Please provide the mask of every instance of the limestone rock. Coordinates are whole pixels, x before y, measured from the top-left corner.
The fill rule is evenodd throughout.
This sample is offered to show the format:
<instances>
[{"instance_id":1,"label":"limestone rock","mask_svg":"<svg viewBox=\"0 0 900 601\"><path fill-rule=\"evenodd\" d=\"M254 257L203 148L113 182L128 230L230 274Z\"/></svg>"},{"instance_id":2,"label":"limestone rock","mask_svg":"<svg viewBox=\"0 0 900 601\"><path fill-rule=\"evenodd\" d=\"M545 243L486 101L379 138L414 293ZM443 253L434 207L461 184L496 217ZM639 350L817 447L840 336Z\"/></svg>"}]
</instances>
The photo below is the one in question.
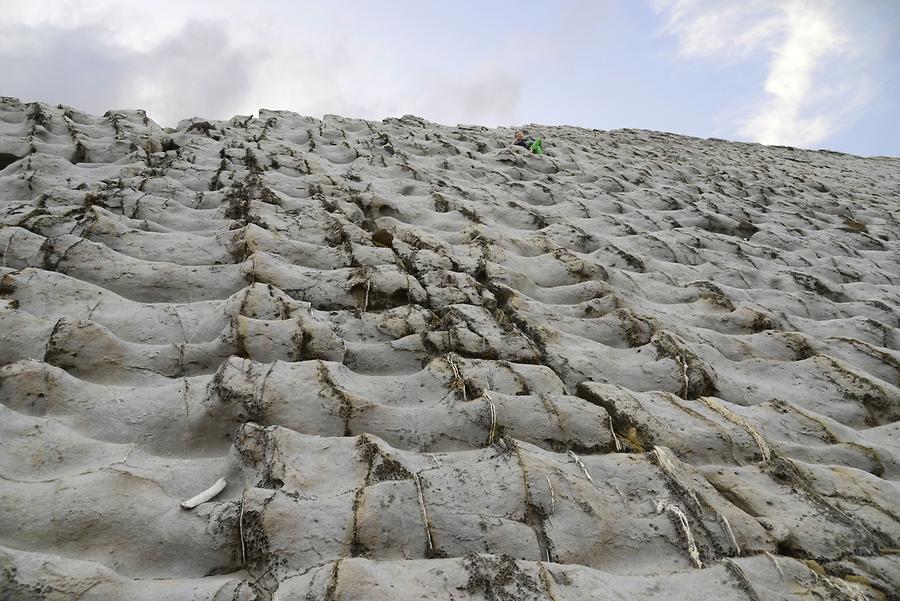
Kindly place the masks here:
<instances>
[{"instance_id":1,"label":"limestone rock","mask_svg":"<svg viewBox=\"0 0 900 601\"><path fill-rule=\"evenodd\" d=\"M413 116L370 122L329 115L320 120L278 110L224 121L187 120L165 132L140 111L111 111L98 118L67 107L2 98L0 107L0 599L321 600L665 600L896 599L900 580L900 216L897 203L900 160L733 143L636 130L592 131L569 127L541 127L547 154L538 157L509 145L514 130L437 125ZM188 512L178 505L221 478L228 486Z\"/></svg>"}]
</instances>

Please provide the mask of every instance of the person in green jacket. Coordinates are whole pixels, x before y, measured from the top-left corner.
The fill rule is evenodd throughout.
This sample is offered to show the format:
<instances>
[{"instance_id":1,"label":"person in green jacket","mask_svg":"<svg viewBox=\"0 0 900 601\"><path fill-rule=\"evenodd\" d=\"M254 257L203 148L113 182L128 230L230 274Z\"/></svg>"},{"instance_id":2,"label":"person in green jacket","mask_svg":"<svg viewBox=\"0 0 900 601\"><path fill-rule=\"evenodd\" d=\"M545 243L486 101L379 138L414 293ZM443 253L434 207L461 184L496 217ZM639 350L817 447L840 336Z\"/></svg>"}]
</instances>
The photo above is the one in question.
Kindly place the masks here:
<instances>
[{"instance_id":1,"label":"person in green jacket","mask_svg":"<svg viewBox=\"0 0 900 601\"><path fill-rule=\"evenodd\" d=\"M541 138L534 138L530 136L526 137L522 131L518 131L515 135L514 145L518 145L528 149L535 154L539 155L543 154L542 143Z\"/></svg>"}]
</instances>

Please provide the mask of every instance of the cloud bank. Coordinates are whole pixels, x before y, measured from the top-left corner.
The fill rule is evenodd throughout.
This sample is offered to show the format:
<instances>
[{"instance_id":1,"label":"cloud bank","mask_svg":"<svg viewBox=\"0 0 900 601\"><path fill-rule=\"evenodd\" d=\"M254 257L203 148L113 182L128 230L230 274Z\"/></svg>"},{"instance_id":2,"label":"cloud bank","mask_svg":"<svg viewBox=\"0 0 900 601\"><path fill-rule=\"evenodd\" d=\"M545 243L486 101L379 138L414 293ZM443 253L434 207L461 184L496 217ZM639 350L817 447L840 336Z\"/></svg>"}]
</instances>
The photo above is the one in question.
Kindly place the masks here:
<instances>
[{"instance_id":1,"label":"cloud bank","mask_svg":"<svg viewBox=\"0 0 900 601\"><path fill-rule=\"evenodd\" d=\"M72 105L94 113L113 107L141 107L163 125L174 125L179 119L194 115L217 118L254 113L260 108L287 108L311 115L330 113L370 118L413 113L438 121L495 124L516 118L525 81L505 66L509 48L485 57L464 51L454 38L432 39L419 58L402 53L393 40L411 33L400 22L394 31L377 30L353 9L341 14L322 5L291 2L255 3L249 15L248 3L229 0L213 3L160 0L152 4L112 0L84 2L32 0L28 3L0 0L0 49L13 69L0 73L1 93ZM444 48L459 56L445 59L424 60Z\"/></svg>"}]
</instances>

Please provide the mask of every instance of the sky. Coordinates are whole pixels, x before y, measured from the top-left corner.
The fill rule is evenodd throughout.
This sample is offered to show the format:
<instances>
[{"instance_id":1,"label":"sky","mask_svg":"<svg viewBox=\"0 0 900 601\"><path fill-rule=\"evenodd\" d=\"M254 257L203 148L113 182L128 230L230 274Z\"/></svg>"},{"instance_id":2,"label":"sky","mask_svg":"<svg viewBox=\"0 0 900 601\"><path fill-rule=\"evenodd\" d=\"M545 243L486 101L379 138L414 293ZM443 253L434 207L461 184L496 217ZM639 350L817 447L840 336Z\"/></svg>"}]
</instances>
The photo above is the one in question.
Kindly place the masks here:
<instances>
[{"instance_id":1,"label":"sky","mask_svg":"<svg viewBox=\"0 0 900 601\"><path fill-rule=\"evenodd\" d=\"M142 108L163 127L196 115L216 120L257 113L260 108L283 109L318 117L328 114L374 119L412 114L443 124L517 125L521 124L572 125L598 129L641 128L699 136L873 155L900 156L900 0L455 0L346 0L325 3L301 0L153 0L0 0L0 95L67 105L98 115L109 109Z\"/></svg>"}]
</instances>

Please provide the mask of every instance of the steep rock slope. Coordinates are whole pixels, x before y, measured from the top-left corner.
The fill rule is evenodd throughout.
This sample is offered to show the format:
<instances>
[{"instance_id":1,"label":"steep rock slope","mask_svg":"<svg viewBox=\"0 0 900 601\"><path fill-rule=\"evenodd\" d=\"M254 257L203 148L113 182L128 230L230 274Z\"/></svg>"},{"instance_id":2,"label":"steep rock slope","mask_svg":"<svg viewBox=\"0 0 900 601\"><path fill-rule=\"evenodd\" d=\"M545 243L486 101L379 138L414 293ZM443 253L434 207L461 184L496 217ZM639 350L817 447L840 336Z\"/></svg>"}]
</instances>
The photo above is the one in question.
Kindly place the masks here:
<instances>
[{"instance_id":1,"label":"steep rock slope","mask_svg":"<svg viewBox=\"0 0 900 601\"><path fill-rule=\"evenodd\" d=\"M411 116L376 122L269 111L224 122L188 120L165 132L139 111L112 111L99 118L71 109L4 98L0 104L0 418L0 599L586 600L591 599L896 599L900 583L900 438L900 241L900 160L731 143L634 130L605 132L542 126L546 156L509 146L512 130L439 126ZM178 505L223 478L223 492L188 511Z\"/></svg>"}]
</instances>

